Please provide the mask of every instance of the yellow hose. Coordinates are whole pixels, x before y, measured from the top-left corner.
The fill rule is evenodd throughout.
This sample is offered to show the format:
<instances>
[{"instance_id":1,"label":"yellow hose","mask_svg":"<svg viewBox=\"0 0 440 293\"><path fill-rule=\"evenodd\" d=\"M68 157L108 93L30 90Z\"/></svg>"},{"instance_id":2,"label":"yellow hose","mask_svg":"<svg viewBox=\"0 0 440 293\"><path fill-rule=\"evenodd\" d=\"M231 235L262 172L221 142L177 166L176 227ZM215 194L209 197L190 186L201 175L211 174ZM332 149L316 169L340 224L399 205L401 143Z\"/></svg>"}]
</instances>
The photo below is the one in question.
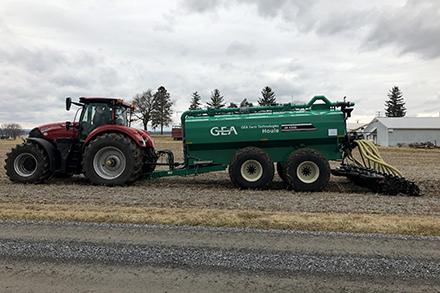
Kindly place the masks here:
<instances>
[{"instance_id":1,"label":"yellow hose","mask_svg":"<svg viewBox=\"0 0 440 293\"><path fill-rule=\"evenodd\" d=\"M347 158L358 167L370 169L374 170L378 172L384 173L397 176L402 177L402 175L400 171L394 167L385 162L381 156L378 149L375 144L371 141L365 140L355 140L354 142L358 148L361 160L356 159L351 152L347 156Z\"/></svg>"}]
</instances>

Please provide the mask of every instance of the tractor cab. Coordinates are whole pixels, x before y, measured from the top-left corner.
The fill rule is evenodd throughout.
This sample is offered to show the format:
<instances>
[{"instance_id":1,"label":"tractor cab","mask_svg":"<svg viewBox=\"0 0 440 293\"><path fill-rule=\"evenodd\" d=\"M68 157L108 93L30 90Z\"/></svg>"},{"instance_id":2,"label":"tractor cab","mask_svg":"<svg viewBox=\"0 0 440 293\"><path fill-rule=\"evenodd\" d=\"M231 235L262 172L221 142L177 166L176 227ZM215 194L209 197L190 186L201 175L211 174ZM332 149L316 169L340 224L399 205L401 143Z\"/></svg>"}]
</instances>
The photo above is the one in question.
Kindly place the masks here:
<instances>
[{"instance_id":1,"label":"tractor cab","mask_svg":"<svg viewBox=\"0 0 440 293\"><path fill-rule=\"evenodd\" d=\"M109 98L87 97L81 97L78 102L72 102L71 98L66 98L66 110L70 110L72 104L82 107L78 110L82 109L77 123L66 123L66 128L76 127L78 130L78 135L80 140L84 140L92 131L101 126L106 125L117 125L130 127L131 121L131 116L133 108L134 107L121 99Z\"/></svg>"}]
</instances>

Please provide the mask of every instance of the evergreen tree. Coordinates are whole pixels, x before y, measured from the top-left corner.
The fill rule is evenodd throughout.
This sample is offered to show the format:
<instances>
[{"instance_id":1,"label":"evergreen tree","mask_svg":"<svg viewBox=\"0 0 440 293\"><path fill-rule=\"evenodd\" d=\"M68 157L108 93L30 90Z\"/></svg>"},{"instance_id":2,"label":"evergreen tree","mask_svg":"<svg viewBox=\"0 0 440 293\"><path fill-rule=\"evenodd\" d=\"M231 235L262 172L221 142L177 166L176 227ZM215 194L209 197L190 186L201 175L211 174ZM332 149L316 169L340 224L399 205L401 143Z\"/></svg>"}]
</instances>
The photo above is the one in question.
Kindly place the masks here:
<instances>
[{"instance_id":1,"label":"evergreen tree","mask_svg":"<svg viewBox=\"0 0 440 293\"><path fill-rule=\"evenodd\" d=\"M152 124L153 128L160 127L160 133L163 134L163 130L164 126L168 126L172 121L171 117L172 113L172 109L171 108L173 104L171 100L170 95L165 88L166 87L160 86L154 96L152 116Z\"/></svg>"},{"instance_id":2,"label":"evergreen tree","mask_svg":"<svg viewBox=\"0 0 440 293\"><path fill-rule=\"evenodd\" d=\"M249 101L245 98L240 104L240 108L245 107L253 107L253 104L251 102L247 102Z\"/></svg>"},{"instance_id":3,"label":"evergreen tree","mask_svg":"<svg viewBox=\"0 0 440 293\"><path fill-rule=\"evenodd\" d=\"M223 97L218 89L215 89L211 94L211 100L208 102L207 103L208 107L218 109L222 108L225 106Z\"/></svg>"},{"instance_id":4,"label":"evergreen tree","mask_svg":"<svg viewBox=\"0 0 440 293\"><path fill-rule=\"evenodd\" d=\"M262 89L261 94L262 94L262 98L258 100L259 105L262 106L267 106L276 105L276 99L275 94L269 86L266 86L266 87Z\"/></svg>"},{"instance_id":5,"label":"evergreen tree","mask_svg":"<svg viewBox=\"0 0 440 293\"><path fill-rule=\"evenodd\" d=\"M192 96L191 103L189 109L190 110L194 110L201 109L201 98L197 91L192 94Z\"/></svg>"},{"instance_id":6,"label":"evergreen tree","mask_svg":"<svg viewBox=\"0 0 440 293\"><path fill-rule=\"evenodd\" d=\"M231 102L227 108L238 108L237 104L236 104L232 102Z\"/></svg>"},{"instance_id":7,"label":"evergreen tree","mask_svg":"<svg viewBox=\"0 0 440 293\"><path fill-rule=\"evenodd\" d=\"M399 88L395 85L390 91L388 94L388 101L386 101L385 106L386 116L389 117L404 117L406 114L405 101L404 103L403 95Z\"/></svg>"},{"instance_id":8,"label":"evergreen tree","mask_svg":"<svg viewBox=\"0 0 440 293\"><path fill-rule=\"evenodd\" d=\"M134 117L138 120L142 120L144 130L147 130L148 126L148 123L151 121L153 108L153 100L154 98L151 89L147 90L141 94L136 94L133 100L133 103L135 107L135 111L133 113Z\"/></svg>"}]
</instances>

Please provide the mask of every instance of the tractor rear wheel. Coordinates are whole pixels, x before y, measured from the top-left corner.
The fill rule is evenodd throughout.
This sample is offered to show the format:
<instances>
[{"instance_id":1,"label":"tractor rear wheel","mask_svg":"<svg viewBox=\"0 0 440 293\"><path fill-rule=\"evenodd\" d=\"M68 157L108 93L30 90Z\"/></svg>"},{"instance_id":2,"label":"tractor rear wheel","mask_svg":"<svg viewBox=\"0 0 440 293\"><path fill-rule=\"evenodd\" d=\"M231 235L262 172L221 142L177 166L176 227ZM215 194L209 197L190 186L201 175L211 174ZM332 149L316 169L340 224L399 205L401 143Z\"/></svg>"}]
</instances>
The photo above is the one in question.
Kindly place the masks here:
<instances>
[{"instance_id":1,"label":"tractor rear wheel","mask_svg":"<svg viewBox=\"0 0 440 293\"><path fill-rule=\"evenodd\" d=\"M154 172L156 165L155 165L158 159L158 157L154 149L155 148L147 148L144 153L144 158L143 173L147 176L149 176Z\"/></svg>"},{"instance_id":2,"label":"tractor rear wheel","mask_svg":"<svg viewBox=\"0 0 440 293\"><path fill-rule=\"evenodd\" d=\"M43 149L35 143L25 142L25 143L18 145L9 152L6 156L5 165L6 173L10 180L14 182L25 183L41 183L51 176L49 158Z\"/></svg>"},{"instance_id":3,"label":"tractor rear wheel","mask_svg":"<svg viewBox=\"0 0 440 293\"><path fill-rule=\"evenodd\" d=\"M142 173L143 158L141 149L129 138L121 134L115 133L107 133L93 139L88 145L84 152L82 165L84 174L92 183L100 185L122 185L133 182L139 178Z\"/></svg>"},{"instance_id":4,"label":"tractor rear wheel","mask_svg":"<svg viewBox=\"0 0 440 293\"><path fill-rule=\"evenodd\" d=\"M285 164L286 177L287 181L295 191L321 191L328 184L330 176L330 167L327 159L320 153L312 149L303 148L305 149L300 149L292 153L288 158Z\"/></svg>"},{"instance_id":5,"label":"tractor rear wheel","mask_svg":"<svg viewBox=\"0 0 440 293\"><path fill-rule=\"evenodd\" d=\"M258 148L252 147L248 147L237 151L229 166L229 175L232 183L238 187L248 189L257 189L266 187L272 180L274 175L274 165L271 159L265 152Z\"/></svg>"}]
</instances>

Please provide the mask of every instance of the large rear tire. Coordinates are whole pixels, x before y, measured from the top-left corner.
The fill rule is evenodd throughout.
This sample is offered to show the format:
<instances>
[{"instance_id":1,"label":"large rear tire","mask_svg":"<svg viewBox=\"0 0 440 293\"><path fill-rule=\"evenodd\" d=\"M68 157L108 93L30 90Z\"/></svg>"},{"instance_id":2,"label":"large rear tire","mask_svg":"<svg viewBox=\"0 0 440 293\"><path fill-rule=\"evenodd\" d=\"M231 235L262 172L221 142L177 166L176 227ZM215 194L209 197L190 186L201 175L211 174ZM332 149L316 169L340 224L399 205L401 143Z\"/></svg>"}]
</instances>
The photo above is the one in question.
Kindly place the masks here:
<instances>
[{"instance_id":1,"label":"large rear tire","mask_svg":"<svg viewBox=\"0 0 440 293\"><path fill-rule=\"evenodd\" d=\"M133 182L139 178L142 173L143 158L141 149L129 138L121 134L115 133L107 133L93 139L87 146L84 152L82 165L84 174L93 184L102 185L122 185Z\"/></svg>"},{"instance_id":2,"label":"large rear tire","mask_svg":"<svg viewBox=\"0 0 440 293\"><path fill-rule=\"evenodd\" d=\"M151 175L154 171L156 167L155 163L156 165L158 158L158 157L154 149L155 148L147 148L144 153L144 159L143 172L147 177Z\"/></svg>"},{"instance_id":3,"label":"large rear tire","mask_svg":"<svg viewBox=\"0 0 440 293\"><path fill-rule=\"evenodd\" d=\"M265 152L258 148L252 147L248 147L237 151L229 166L229 174L231 181L235 186L246 189L256 189L265 188L272 181L274 174L274 165L270 157Z\"/></svg>"},{"instance_id":4,"label":"large rear tire","mask_svg":"<svg viewBox=\"0 0 440 293\"><path fill-rule=\"evenodd\" d=\"M304 148L305 149L300 149L292 153L288 158L285 164L286 176L287 181L292 188L296 191L305 191L309 192L316 191L321 191L328 184L330 176L330 168L328 160L320 153L312 149Z\"/></svg>"},{"instance_id":5,"label":"large rear tire","mask_svg":"<svg viewBox=\"0 0 440 293\"><path fill-rule=\"evenodd\" d=\"M13 148L6 156L5 163L6 174L11 181L21 183L40 183L48 179L51 175L49 158L43 149L37 144L29 142L24 143Z\"/></svg>"}]
</instances>

